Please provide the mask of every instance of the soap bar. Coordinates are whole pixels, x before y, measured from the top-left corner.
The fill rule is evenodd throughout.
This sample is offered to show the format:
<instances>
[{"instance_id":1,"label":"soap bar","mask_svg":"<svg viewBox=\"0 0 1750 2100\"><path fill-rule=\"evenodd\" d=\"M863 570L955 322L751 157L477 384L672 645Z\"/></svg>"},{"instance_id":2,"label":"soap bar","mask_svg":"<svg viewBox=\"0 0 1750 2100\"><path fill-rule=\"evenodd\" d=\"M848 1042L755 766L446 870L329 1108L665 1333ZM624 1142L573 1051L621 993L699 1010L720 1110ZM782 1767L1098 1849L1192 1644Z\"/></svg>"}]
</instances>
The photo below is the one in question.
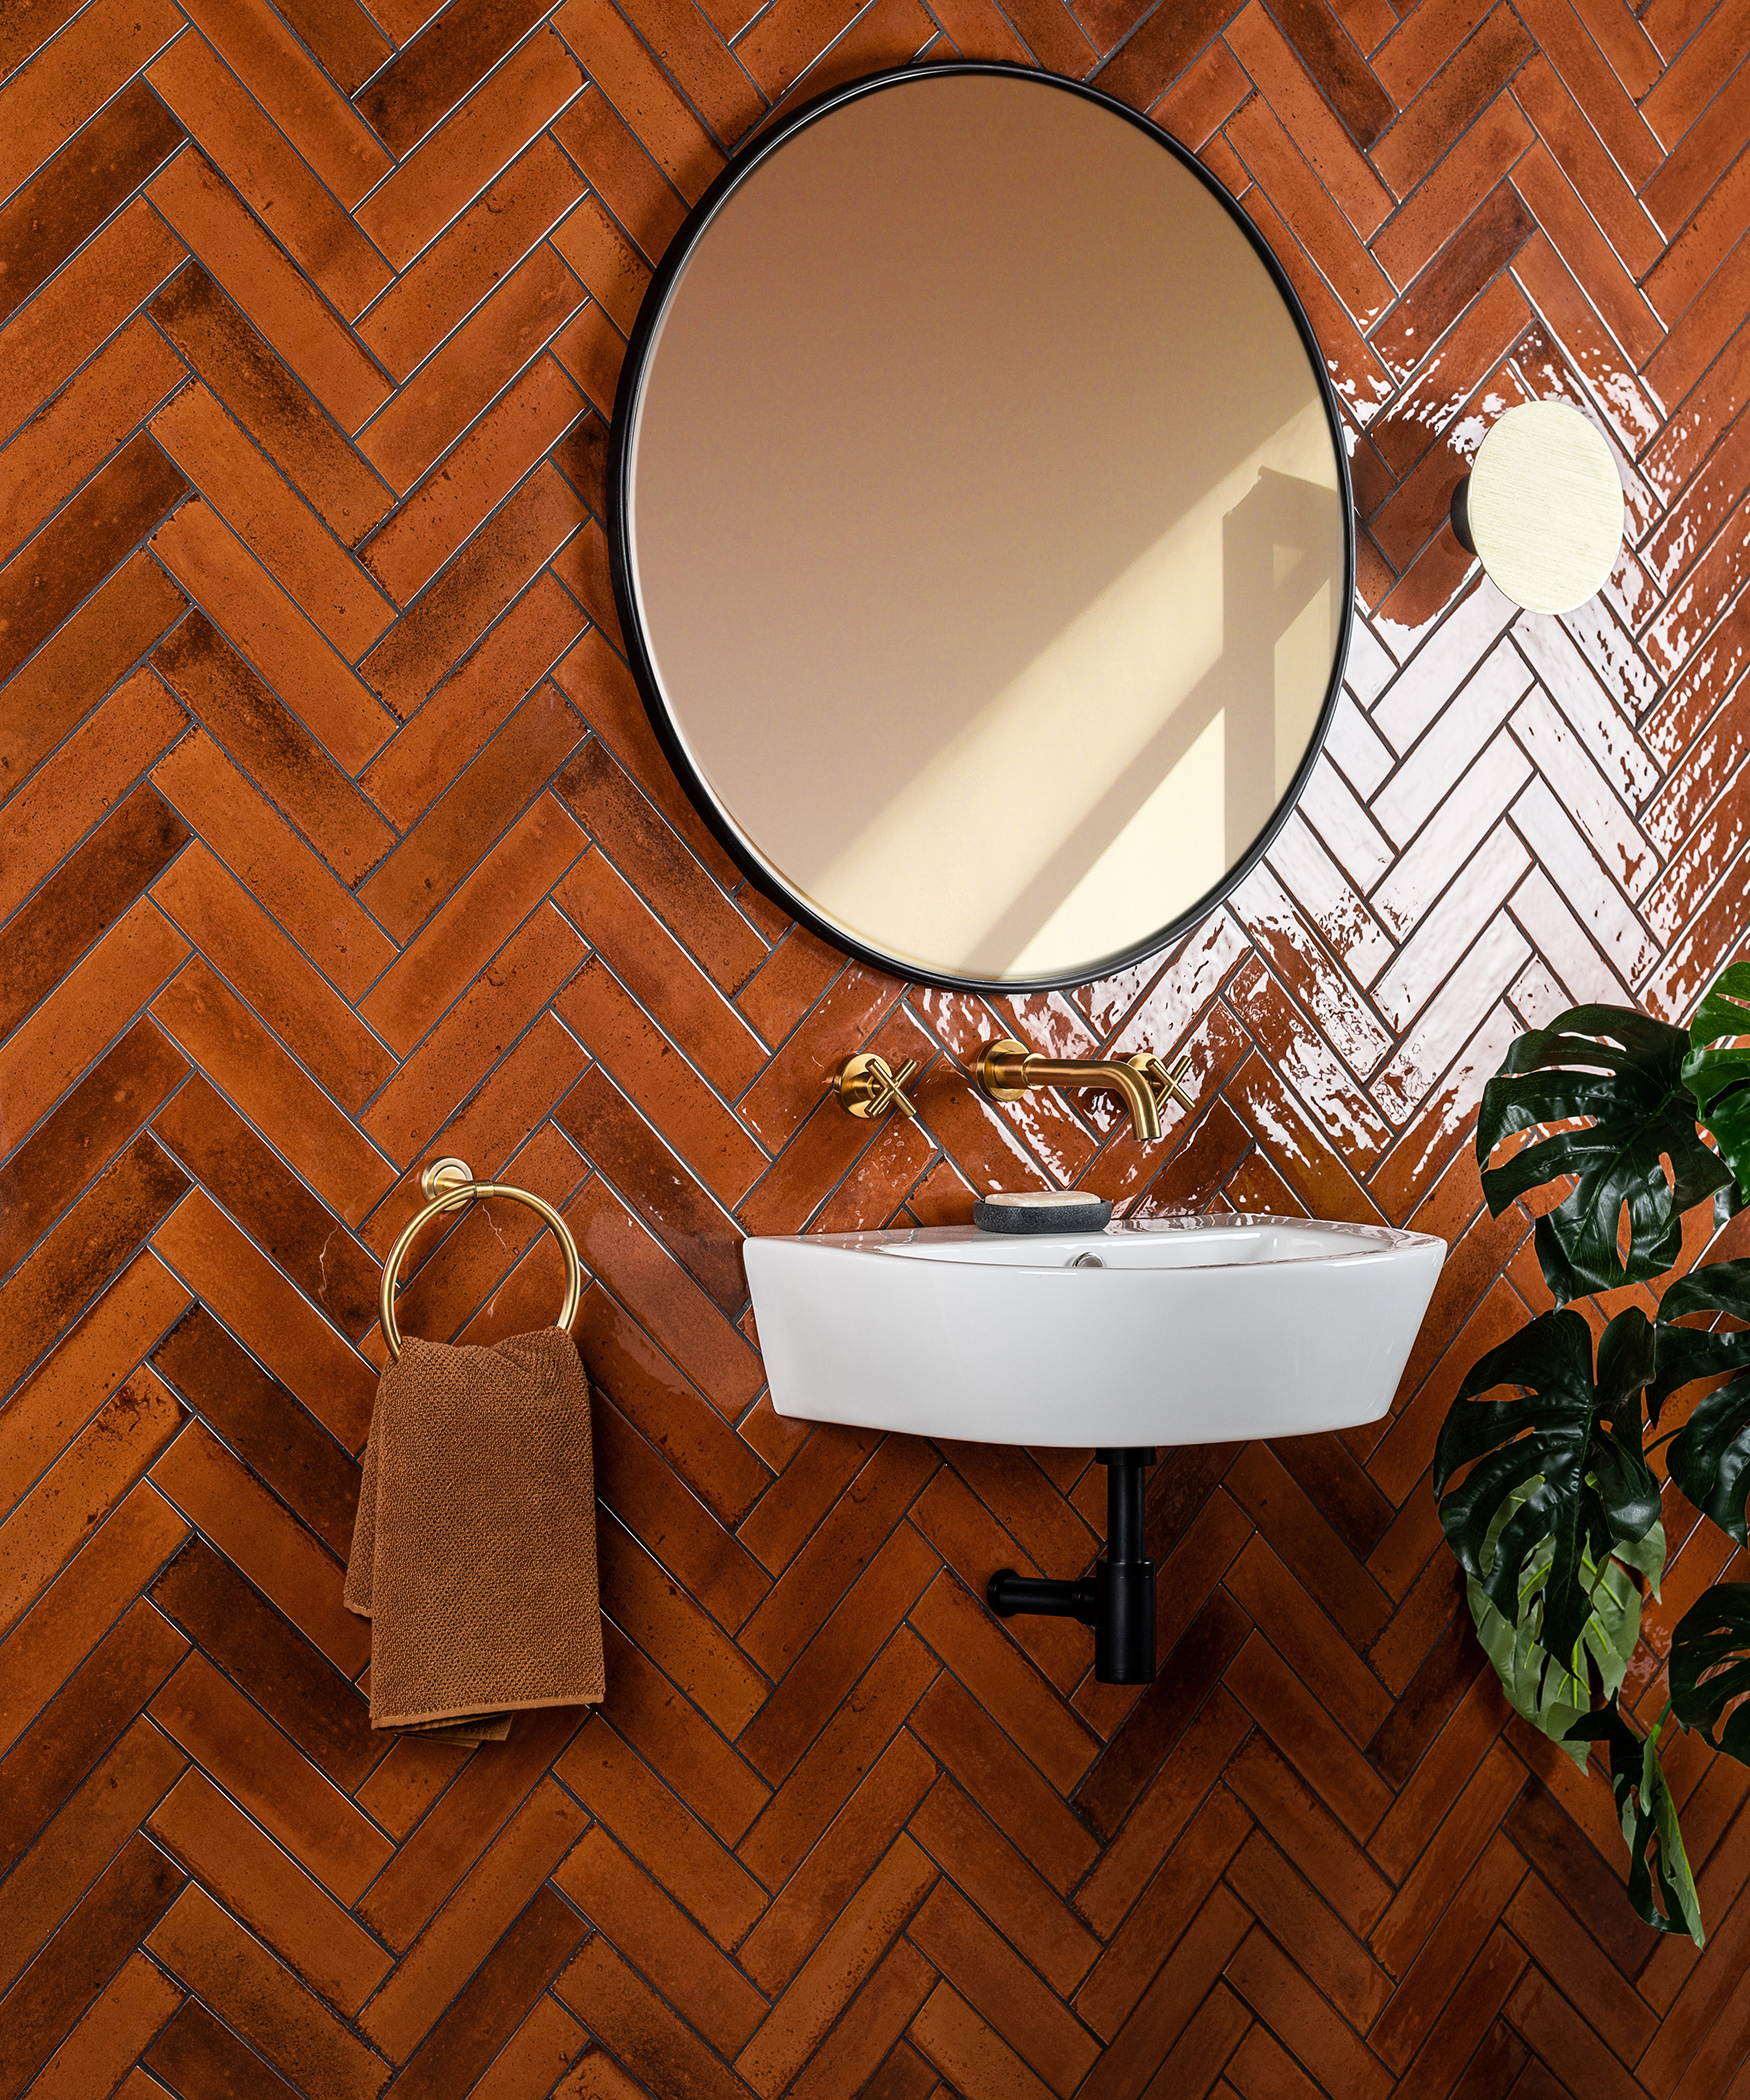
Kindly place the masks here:
<instances>
[{"instance_id":1,"label":"soap bar","mask_svg":"<svg viewBox=\"0 0 1750 2100\"><path fill-rule=\"evenodd\" d=\"M1102 1230L1111 1220L1112 1203L1084 1192L1051 1190L998 1194L975 1199L974 1224L980 1230L1014 1235Z\"/></svg>"}]
</instances>

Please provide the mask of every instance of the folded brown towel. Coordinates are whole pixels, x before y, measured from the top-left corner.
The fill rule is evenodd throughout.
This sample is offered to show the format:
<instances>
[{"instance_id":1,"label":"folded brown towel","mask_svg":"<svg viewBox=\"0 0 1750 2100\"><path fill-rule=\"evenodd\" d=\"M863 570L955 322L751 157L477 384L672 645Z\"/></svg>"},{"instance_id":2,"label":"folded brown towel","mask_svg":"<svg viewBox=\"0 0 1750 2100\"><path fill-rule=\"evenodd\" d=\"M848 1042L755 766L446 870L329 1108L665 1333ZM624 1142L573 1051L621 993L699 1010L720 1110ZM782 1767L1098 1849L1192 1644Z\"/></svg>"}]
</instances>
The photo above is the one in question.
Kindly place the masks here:
<instances>
[{"instance_id":1,"label":"folded brown towel","mask_svg":"<svg viewBox=\"0 0 1750 2100\"><path fill-rule=\"evenodd\" d=\"M379 1380L344 1598L347 1608L372 1620L371 1725L467 1741L502 1739L515 1710L599 1701L605 1695L588 1382L571 1336L555 1326L485 1348L441 1346L410 1338Z\"/></svg>"}]
</instances>

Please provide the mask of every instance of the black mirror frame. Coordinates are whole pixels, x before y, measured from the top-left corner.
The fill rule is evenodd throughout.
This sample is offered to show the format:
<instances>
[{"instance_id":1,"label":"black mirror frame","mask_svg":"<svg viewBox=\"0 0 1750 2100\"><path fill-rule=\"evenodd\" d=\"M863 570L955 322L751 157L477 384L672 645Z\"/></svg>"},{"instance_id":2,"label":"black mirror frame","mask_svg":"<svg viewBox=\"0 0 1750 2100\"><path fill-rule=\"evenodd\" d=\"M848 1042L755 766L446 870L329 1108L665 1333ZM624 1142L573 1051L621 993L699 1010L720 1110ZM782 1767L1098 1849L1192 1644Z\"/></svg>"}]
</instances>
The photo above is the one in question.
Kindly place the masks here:
<instances>
[{"instance_id":1,"label":"black mirror frame","mask_svg":"<svg viewBox=\"0 0 1750 2100\"><path fill-rule=\"evenodd\" d=\"M1194 155L1138 112L1087 82L1004 61L957 60L888 68L827 90L758 136L727 164L700 197L665 251L640 304L619 378L609 439L606 478L611 579L631 669L658 743L701 819L757 890L832 948L900 981L990 996L1072 989L1161 953L1188 933L1240 886L1265 854L1292 813L1322 752L1340 694L1354 625L1356 550L1354 508L1342 420L1325 360L1302 304L1277 257L1246 214ZM647 649L632 580L626 525L629 512L630 433L655 335L672 290L705 231L725 200L752 172L802 130L834 109L892 86L937 74L1009 76L1052 86L1094 102L1144 131L1199 179L1246 235L1295 324L1320 389L1338 467L1345 545L1340 627L1325 700L1300 766L1257 836L1222 879L1158 931L1076 974L995 981L934 973L854 940L783 883L731 820L697 771L679 736Z\"/></svg>"}]
</instances>

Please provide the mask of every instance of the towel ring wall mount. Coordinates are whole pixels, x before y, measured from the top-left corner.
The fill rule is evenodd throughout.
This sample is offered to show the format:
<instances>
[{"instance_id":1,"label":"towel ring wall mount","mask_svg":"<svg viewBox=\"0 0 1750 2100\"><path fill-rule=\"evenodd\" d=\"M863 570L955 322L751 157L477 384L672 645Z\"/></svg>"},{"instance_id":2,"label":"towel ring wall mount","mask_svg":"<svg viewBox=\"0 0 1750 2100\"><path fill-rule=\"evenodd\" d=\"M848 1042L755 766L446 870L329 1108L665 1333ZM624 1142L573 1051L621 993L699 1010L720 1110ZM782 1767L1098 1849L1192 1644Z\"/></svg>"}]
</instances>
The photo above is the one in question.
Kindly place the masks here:
<instances>
[{"instance_id":1,"label":"towel ring wall mount","mask_svg":"<svg viewBox=\"0 0 1750 2100\"><path fill-rule=\"evenodd\" d=\"M581 1300L583 1269L575 1242L561 1214L543 1200L513 1185L476 1181L466 1161L450 1156L429 1164L420 1174L420 1186L428 1201L403 1229L392 1248L382 1269L379 1306L382 1328L391 1362L398 1361L402 1345L396 1318L395 1298L401 1264L416 1236L434 1217L464 1209L475 1200L497 1197L521 1203L539 1214L559 1242L566 1268L566 1290L556 1325L569 1333Z\"/></svg>"}]
</instances>

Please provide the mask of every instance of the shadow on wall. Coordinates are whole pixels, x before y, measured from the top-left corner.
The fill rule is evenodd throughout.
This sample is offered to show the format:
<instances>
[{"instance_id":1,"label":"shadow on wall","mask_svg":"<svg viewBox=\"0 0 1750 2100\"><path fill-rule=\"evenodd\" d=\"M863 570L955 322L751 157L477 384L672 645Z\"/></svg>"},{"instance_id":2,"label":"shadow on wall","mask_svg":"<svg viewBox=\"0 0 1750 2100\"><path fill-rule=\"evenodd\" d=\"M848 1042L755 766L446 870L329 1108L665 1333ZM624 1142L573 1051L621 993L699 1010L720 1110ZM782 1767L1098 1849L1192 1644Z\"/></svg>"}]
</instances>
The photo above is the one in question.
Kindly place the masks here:
<instances>
[{"instance_id":1,"label":"shadow on wall","mask_svg":"<svg viewBox=\"0 0 1750 2100\"><path fill-rule=\"evenodd\" d=\"M1333 546L1330 488L1264 468L1251 490L1222 520L1222 650L1133 762L1110 787L991 929L987 940L993 951L1018 954L1141 813L1151 794L1221 718L1224 748L1224 844L1228 865L1253 843L1294 777L1318 715L1296 698L1310 688L1292 673L1308 654L1327 662L1344 581L1338 542ZM1296 660L1279 678L1284 644Z\"/></svg>"}]
</instances>

